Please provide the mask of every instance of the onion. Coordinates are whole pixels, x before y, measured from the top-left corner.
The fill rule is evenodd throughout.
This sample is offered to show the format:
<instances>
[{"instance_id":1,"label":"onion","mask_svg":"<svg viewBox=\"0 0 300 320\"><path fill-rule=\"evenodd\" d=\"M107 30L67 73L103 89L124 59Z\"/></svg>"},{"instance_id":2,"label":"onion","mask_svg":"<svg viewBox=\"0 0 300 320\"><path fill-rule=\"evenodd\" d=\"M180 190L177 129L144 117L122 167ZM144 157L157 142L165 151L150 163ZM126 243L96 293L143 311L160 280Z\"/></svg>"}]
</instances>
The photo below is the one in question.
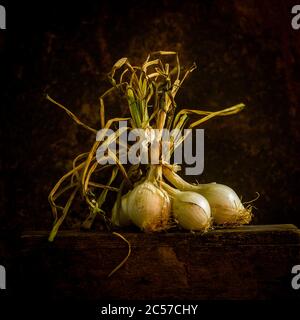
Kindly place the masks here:
<instances>
[{"instance_id":1,"label":"onion","mask_svg":"<svg viewBox=\"0 0 300 320\"><path fill-rule=\"evenodd\" d=\"M216 224L226 225L227 224L246 224L250 222L252 217L251 208L245 208L240 199L233 189L225 185L221 184L213 183L214 184L199 185L199 193L206 197L210 204L212 212L213 219Z\"/></svg>"},{"instance_id":2,"label":"onion","mask_svg":"<svg viewBox=\"0 0 300 320\"><path fill-rule=\"evenodd\" d=\"M190 191L196 192L204 196L208 201L211 209L211 213L213 218L214 223L221 225L235 225L246 224L250 222L252 217L251 208L250 206L245 208L240 199L237 195L234 190L227 186L222 184L214 183L193 185L186 182L172 170L164 166L163 171L164 177L170 182L177 188L181 190Z\"/></svg>"},{"instance_id":3,"label":"onion","mask_svg":"<svg viewBox=\"0 0 300 320\"><path fill-rule=\"evenodd\" d=\"M172 212L175 218L181 226L185 229L197 231L206 231L210 227L211 221L211 213L210 206L207 200L201 195L195 192L187 191L180 191L173 188L161 181L161 186L171 195L172 199Z\"/></svg>"},{"instance_id":4,"label":"onion","mask_svg":"<svg viewBox=\"0 0 300 320\"><path fill-rule=\"evenodd\" d=\"M120 205L119 210L117 210L118 208L117 201L116 201L112 210L112 216L111 220L113 224L119 227L125 227L131 225L132 223L128 215L128 199L130 192L129 192L121 198L121 202Z\"/></svg>"},{"instance_id":5,"label":"onion","mask_svg":"<svg viewBox=\"0 0 300 320\"><path fill-rule=\"evenodd\" d=\"M167 193L163 190L159 188L153 183L149 181L145 181L134 188L130 193L128 197L127 204L128 215L132 222L142 230L147 231L158 231L166 229L168 225L170 214L171 205L169 197Z\"/></svg>"}]
</instances>

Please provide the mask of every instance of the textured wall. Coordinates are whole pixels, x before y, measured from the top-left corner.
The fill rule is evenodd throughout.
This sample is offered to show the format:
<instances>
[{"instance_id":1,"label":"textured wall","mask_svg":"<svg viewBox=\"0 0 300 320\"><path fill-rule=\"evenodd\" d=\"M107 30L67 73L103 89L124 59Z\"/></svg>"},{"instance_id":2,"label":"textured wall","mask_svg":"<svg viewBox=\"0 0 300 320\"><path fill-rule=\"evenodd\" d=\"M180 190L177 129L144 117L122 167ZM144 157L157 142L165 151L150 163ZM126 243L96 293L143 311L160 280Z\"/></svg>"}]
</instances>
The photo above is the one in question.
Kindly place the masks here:
<instances>
[{"instance_id":1,"label":"textured wall","mask_svg":"<svg viewBox=\"0 0 300 320\"><path fill-rule=\"evenodd\" d=\"M262 197L256 202L255 223L294 223L300 226L298 181L299 177L299 146L300 32L291 29L290 1L196 1L164 1L155 2L138 1L120 3L107 1L91 4L87 1L79 5L56 5L52 2L31 5L27 2L17 7L7 6L8 18L6 31L0 33L1 77L5 76L1 101L1 146L2 150L1 173L1 229L50 228L52 219L47 199L48 193L58 178L70 167L70 161L77 154L88 150L94 138L78 127L60 110L44 99L46 92L66 105L83 120L95 127L99 120L97 111L98 97L108 87L104 77L115 61L122 56L129 56L134 64L141 62L151 50L178 50L183 64L188 65L195 61L199 67L185 84L177 98L178 107L191 107L204 106L215 110L219 106L228 106L242 101L248 106L242 113L234 117L217 119L205 124L205 173L196 179L202 182L216 181L230 185L246 200L252 199L258 191Z\"/></svg>"}]
</instances>

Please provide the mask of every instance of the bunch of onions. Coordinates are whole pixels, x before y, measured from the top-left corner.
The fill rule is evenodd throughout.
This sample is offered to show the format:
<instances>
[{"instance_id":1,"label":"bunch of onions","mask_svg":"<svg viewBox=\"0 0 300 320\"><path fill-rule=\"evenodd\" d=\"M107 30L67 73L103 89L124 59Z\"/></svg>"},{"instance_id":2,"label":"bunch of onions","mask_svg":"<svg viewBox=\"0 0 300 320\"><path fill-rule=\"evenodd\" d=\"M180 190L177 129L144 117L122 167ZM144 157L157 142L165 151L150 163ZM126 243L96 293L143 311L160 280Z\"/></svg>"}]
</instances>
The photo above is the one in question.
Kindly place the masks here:
<instances>
[{"instance_id":1,"label":"bunch of onions","mask_svg":"<svg viewBox=\"0 0 300 320\"><path fill-rule=\"evenodd\" d=\"M237 225L246 224L250 222L252 217L251 207L247 207L245 208L240 199L233 189L225 185L216 183L203 184L193 185L189 183L184 180L171 169L167 167L163 167L163 173L164 177L178 189L184 191L191 191L200 194L206 198L210 206L213 220L214 223L220 225Z\"/></svg>"},{"instance_id":2,"label":"bunch of onions","mask_svg":"<svg viewBox=\"0 0 300 320\"><path fill-rule=\"evenodd\" d=\"M96 135L96 139L89 151L74 157L72 169L61 177L50 192L48 199L51 206L54 222L48 241L53 241L59 229L69 212L75 198L83 199L90 210L83 224L88 229L99 214L105 221L110 220L114 226L125 227L134 224L143 231L148 232L167 230L171 225L172 216L181 227L188 230L206 232L213 222L223 225L247 224L251 219L251 208L245 208L236 194L231 188L220 184L192 185L186 182L177 175L169 162L174 151L183 141L187 135L179 136L187 129L192 129L215 117L232 115L238 113L246 106L242 103L217 111L210 111L195 109L178 109L174 98L183 83L196 67L195 63L183 73L177 52L169 51L159 51L149 54L142 66L133 66L126 57L119 59L113 66L108 76L112 86L100 96L99 112L100 116L99 126L95 129L84 123L67 108L47 95L47 99L63 110L79 125ZM141 149L138 154L149 152L150 166L145 167L143 161L133 164L125 162L128 166L122 165L123 151L114 152L108 147L112 142L123 148L122 133L133 133L137 129L144 129L144 135L138 136ZM124 119L123 112L114 118L106 115L106 99L111 102L115 100L116 96L120 97L121 107L130 111ZM116 200L111 217L102 207L107 200L108 192L117 192L112 196ZM123 260L109 275L110 276L124 264L130 255L131 247L129 242L117 232L112 232L128 244L128 254ZM98 150L107 150L107 157L113 160L112 165L103 164L98 158ZM116 123L127 120L125 127L121 127L106 139L100 140ZM163 129L178 133L164 148ZM109 177L108 181L99 180L99 172L105 170ZM175 188L167 184L165 180L169 181ZM129 191L123 196L124 188ZM99 136L99 128L104 129ZM125 143L125 151L129 147ZM152 129L156 130L154 135Z\"/></svg>"},{"instance_id":3,"label":"bunch of onions","mask_svg":"<svg viewBox=\"0 0 300 320\"><path fill-rule=\"evenodd\" d=\"M158 51L150 54L141 66L132 66L127 57L120 58L113 66L108 76L112 86L101 95L99 107L100 121L97 128L91 127L83 122L66 107L47 95L47 99L63 110L79 125L97 136L89 151L74 157L72 169L59 179L48 196L54 220L48 241L53 241L61 225L70 211L75 199L84 199L89 209L88 214L83 224L88 229L99 214L105 222L110 220L114 226L123 227L134 225L147 232L164 230L170 228L172 214L180 226L188 230L205 231L210 227L212 221L217 224L231 225L248 223L251 219L251 208L245 208L236 194L231 188L220 184L192 185L181 179L169 163L176 148L182 144L187 135L181 135L185 129L192 129L215 117L232 115L241 111L246 106L242 103L216 111L199 110L198 108L177 110L175 98L183 83L196 68L195 63L183 73L177 52L169 51ZM123 151L130 147L122 142L121 135L134 133L137 129L145 133L136 137L141 148L138 152L141 161L123 163ZM106 114L106 101L110 103L120 96L120 110L128 110L128 114L124 117L123 111L115 117ZM107 201L108 195L116 201L111 213L102 208ZM99 150L107 150L106 159L113 160L109 165L98 160ZM104 139L104 135L122 121L126 121L126 125ZM164 139L164 129L176 133L166 145ZM109 180L103 182L100 176L103 169ZM115 144L119 152L110 151L109 144ZM143 158L146 154L151 162L144 163ZM171 187L166 180L176 188Z\"/></svg>"},{"instance_id":4,"label":"bunch of onions","mask_svg":"<svg viewBox=\"0 0 300 320\"><path fill-rule=\"evenodd\" d=\"M175 219L179 224L179 225L185 229L193 231L207 231L211 224L211 213L210 206L207 200L201 195L195 192L187 191L181 191L173 188L167 184L161 181L161 186L167 191L170 196L172 200L172 213Z\"/></svg>"}]
</instances>

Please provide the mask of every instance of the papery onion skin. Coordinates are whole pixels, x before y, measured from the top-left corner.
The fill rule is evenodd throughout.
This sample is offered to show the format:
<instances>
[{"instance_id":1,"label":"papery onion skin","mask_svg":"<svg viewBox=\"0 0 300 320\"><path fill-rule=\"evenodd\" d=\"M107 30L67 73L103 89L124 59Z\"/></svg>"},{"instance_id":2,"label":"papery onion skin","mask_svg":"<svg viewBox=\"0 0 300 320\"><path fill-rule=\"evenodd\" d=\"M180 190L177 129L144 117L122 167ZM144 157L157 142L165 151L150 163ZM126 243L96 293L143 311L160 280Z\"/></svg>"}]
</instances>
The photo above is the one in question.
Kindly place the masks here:
<instances>
[{"instance_id":1,"label":"papery onion skin","mask_svg":"<svg viewBox=\"0 0 300 320\"><path fill-rule=\"evenodd\" d=\"M128 198L127 206L128 210L128 214L133 223L141 229L147 232L158 231L166 229L168 225L170 217L171 208L171 204L170 199L167 193L163 190L154 185L153 182L145 181L134 188L131 192Z\"/></svg>"}]
</instances>

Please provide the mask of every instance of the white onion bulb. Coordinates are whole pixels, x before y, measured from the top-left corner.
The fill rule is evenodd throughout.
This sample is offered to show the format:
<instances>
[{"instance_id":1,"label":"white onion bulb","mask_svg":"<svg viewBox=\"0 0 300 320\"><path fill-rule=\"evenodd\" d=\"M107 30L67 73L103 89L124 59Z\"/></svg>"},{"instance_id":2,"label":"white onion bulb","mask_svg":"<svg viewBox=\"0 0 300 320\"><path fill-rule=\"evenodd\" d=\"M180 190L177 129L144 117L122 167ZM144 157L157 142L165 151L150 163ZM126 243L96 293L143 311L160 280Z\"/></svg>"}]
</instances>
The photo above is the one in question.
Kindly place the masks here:
<instances>
[{"instance_id":1,"label":"white onion bulb","mask_svg":"<svg viewBox=\"0 0 300 320\"><path fill-rule=\"evenodd\" d=\"M131 221L142 230L147 231L158 231L166 229L169 221L170 215L171 205L169 197L167 193L163 190L154 185L153 182L145 181L134 188L130 193L128 197L127 203L128 215Z\"/></svg>"},{"instance_id":2,"label":"white onion bulb","mask_svg":"<svg viewBox=\"0 0 300 320\"><path fill-rule=\"evenodd\" d=\"M210 204L213 219L216 224L226 225L227 224L246 224L250 222L252 217L251 209L245 208L240 199L233 189L225 185L221 184L213 183L214 184L200 185L198 187L198 192L206 198Z\"/></svg>"},{"instance_id":3,"label":"white onion bulb","mask_svg":"<svg viewBox=\"0 0 300 320\"><path fill-rule=\"evenodd\" d=\"M173 198L172 203L172 211L175 218L181 226L185 229L197 231L206 231L210 227L211 217L211 213L210 206L208 202L204 197L197 193L188 191L184 192L179 191Z\"/></svg>"}]
</instances>

